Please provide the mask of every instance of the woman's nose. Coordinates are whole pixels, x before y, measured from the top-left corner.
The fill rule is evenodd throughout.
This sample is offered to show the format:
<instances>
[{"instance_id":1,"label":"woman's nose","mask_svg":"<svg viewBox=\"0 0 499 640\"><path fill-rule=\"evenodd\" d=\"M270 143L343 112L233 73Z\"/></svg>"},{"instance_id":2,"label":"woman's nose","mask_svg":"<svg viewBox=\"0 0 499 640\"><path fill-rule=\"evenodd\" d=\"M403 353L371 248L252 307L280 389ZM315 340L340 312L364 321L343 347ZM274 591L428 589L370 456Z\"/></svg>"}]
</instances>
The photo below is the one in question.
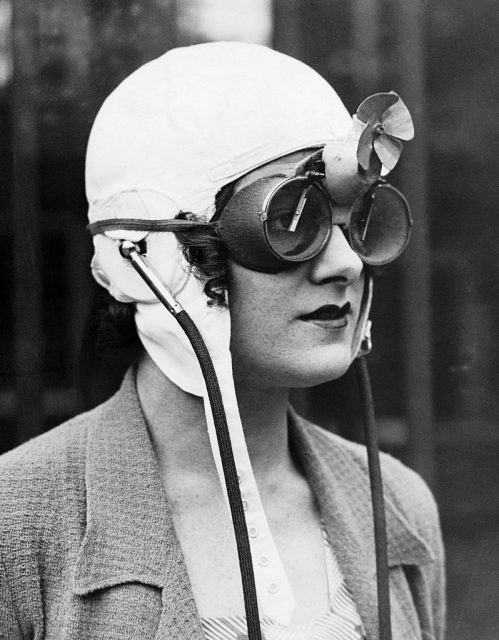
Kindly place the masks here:
<instances>
[{"instance_id":1,"label":"woman's nose","mask_svg":"<svg viewBox=\"0 0 499 640\"><path fill-rule=\"evenodd\" d=\"M351 248L343 232L339 226L333 225L330 236L324 248L310 263L310 271L309 276L311 281L317 284L332 281L345 286L353 284L361 276L363 268L363 264L360 258Z\"/></svg>"}]
</instances>

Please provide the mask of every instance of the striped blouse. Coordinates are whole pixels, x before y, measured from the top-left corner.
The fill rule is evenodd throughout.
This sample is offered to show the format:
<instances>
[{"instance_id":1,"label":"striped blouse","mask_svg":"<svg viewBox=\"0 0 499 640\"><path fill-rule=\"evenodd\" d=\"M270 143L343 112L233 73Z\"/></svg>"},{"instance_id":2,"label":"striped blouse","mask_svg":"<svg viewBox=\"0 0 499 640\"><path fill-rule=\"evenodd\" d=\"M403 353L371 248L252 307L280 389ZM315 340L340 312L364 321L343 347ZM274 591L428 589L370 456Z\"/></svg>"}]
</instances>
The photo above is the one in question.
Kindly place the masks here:
<instances>
[{"instance_id":1,"label":"striped blouse","mask_svg":"<svg viewBox=\"0 0 499 640\"><path fill-rule=\"evenodd\" d=\"M268 617L261 618L262 637L266 640L363 640L364 636L362 623L350 593L329 543L324 527L322 530L324 545L330 605L330 611L309 623L285 627ZM244 616L233 616L201 619L206 640L247 640L246 620Z\"/></svg>"}]
</instances>

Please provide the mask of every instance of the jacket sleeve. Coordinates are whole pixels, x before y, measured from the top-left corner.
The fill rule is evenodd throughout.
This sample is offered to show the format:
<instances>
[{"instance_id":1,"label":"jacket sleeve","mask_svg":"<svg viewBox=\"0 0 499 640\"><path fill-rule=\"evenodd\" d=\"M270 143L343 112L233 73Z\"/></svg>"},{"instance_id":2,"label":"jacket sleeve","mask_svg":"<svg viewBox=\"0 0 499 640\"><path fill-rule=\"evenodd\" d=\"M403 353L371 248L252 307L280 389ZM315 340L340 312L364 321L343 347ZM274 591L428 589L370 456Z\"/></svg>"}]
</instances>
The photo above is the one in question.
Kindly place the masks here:
<instances>
[{"instance_id":1,"label":"jacket sleeve","mask_svg":"<svg viewBox=\"0 0 499 640\"><path fill-rule=\"evenodd\" d=\"M430 489L420 475L389 455L381 454L385 492L385 501L389 501L412 532L426 548L426 552L419 557L407 557L407 563L402 556L401 562L419 620L422 640L445 640L446 604L445 556L437 504Z\"/></svg>"},{"instance_id":2,"label":"jacket sleeve","mask_svg":"<svg viewBox=\"0 0 499 640\"><path fill-rule=\"evenodd\" d=\"M12 595L4 564L0 557L0 640L20 640L23 638L14 607Z\"/></svg>"},{"instance_id":3,"label":"jacket sleeve","mask_svg":"<svg viewBox=\"0 0 499 640\"><path fill-rule=\"evenodd\" d=\"M14 451L3 455L0 460L0 640L39 639L43 638L43 605L41 599L41 581L39 555L41 540L38 530L39 510L43 508L40 492L33 481L33 477L37 472L35 465L19 464L17 459L18 453Z\"/></svg>"},{"instance_id":4,"label":"jacket sleeve","mask_svg":"<svg viewBox=\"0 0 499 640\"><path fill-rule=\"evenodd\" d=\"M414 524L431 551L432 561L420 566L409 566L405 568L415 604L419 614L423 640L444 640L446 627L446 594L445 555L437 505L431 492L424 481L415 472L410 472L412 476L418 498L412 512Z\"/></svg>"},{"instance_id":5,"label":"jacket sleeve","mask_svg":"<svg viewBox=\"0 0 499 640\"><path fill-rule=\"evenodd\" d=\"M444 640L446 627L446 586L445 563L445 555L438 511L433 497L428 490L431 507L433 514L428 523L430 530L430 543L434 558L434 562L424 568L428 589L431 599L432 620L433 626L432 633L435 640Z\"/></svg>"}]
</instances>

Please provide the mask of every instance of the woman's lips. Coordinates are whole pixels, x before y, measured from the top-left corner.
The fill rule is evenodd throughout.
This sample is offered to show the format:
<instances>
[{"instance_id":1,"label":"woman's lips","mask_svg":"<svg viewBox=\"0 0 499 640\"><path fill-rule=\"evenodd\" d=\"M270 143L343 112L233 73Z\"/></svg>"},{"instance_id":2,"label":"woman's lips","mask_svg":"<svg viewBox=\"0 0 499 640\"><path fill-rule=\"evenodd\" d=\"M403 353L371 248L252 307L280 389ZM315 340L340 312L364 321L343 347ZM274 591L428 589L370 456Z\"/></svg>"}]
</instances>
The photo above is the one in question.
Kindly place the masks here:
<instances>
[{"instance_id":1,"label":"woman's lips","mask_svg":"<svg viewBox=\"0 0 499 640\"><path fill-rule=\"evenodd\" d=\"M330 329L338 329L347 326L348 322L348 317L351 312L351 305L349 301L341 307L333 304L321 306L312 312L308 314L300 316L300 320L318 325Z\"/></svg>"}]
</instances>

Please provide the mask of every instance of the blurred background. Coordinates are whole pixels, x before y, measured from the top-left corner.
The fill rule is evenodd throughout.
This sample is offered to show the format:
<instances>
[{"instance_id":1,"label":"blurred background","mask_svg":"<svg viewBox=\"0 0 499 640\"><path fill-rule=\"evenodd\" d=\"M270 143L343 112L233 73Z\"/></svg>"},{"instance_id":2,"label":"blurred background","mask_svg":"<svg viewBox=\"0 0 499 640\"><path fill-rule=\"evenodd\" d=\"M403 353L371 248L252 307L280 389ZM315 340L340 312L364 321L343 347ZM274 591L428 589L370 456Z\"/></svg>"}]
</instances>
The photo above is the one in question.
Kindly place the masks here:
<instances>
[{"instance_id":1,"label":"blurred background","mask_svg":"<svg viewBox=\"0 0 499 640\"><path fill-rule=\"evenodd\" d=\"M449 639L499 639L499 325L499 230L496 199L499 166L498 0L441 0L431 3L414 0L180 0L0 0L0 238L0 453L105 399L117 386L132 356L126 349L95 349L95 287L89 276L91 244L85 228L84 162L85 146L93 118L106 95L134 69L172 47L213 40L241 40L264 43L307 62L332 83L352 113L369 93L393 90L401 94L414 116L418 136L407 147L392 180L411 200L415 222L412 245L403 258L377 280L373 320L374 350L370 358L382 447L420 472L431 485L440 507L448 559ZM349 372L342 380L294 395L295 404L312 419L353 439L361 439L356 383Z\"/></svg>"}]
</instances>

